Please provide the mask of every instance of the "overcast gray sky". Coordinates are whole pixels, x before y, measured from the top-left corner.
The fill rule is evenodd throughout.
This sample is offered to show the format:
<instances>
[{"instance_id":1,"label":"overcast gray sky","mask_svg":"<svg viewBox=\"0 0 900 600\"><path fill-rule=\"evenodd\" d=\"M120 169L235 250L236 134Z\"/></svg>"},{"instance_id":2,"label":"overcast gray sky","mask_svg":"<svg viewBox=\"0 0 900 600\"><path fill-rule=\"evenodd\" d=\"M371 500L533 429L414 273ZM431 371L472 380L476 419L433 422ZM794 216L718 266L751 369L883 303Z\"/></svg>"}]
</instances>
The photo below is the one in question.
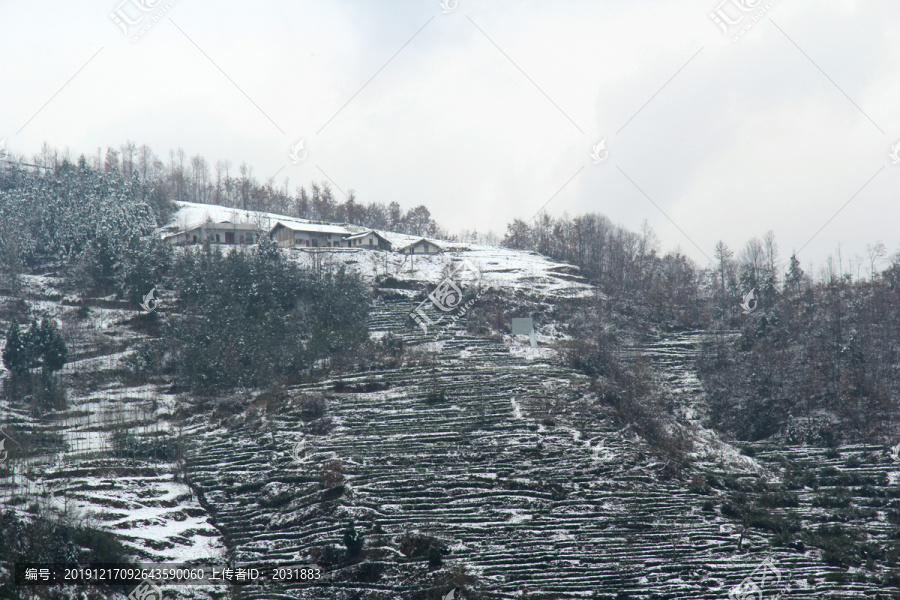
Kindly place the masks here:
<instances>
[{"instance_id":1,"label":"overcast gray sky","mask_svg":"<svg viewBox=\"0 0 900 600\"><path fill-rule=\"evenodd\" d=\"M597 211L636 231L647 218L666 249L680 248L704 266L719 238L736 250L748 239L774 229L783 258L804 246L800 262L820 264L841 243L845 261L880 239L894 252L900 243L899 167L889 155L900 139L900 4L894 0L624 0L613 1L443 0L357 2L148 0L0 1L0 137L10 152L31 155L45 142L76 154L133 140L167 158L169 149L252 165L255 177L294 187L329 177L343 190L354 189L361 201L398 201L405 209L424 202L442 226L503 232L512 218L530 219L545 203L552 215ZM302 138L308 156L294 165L287 153ZM590 153L602 139L609 153L598 151L599 164Z\"/></svg>"}]
</instances>

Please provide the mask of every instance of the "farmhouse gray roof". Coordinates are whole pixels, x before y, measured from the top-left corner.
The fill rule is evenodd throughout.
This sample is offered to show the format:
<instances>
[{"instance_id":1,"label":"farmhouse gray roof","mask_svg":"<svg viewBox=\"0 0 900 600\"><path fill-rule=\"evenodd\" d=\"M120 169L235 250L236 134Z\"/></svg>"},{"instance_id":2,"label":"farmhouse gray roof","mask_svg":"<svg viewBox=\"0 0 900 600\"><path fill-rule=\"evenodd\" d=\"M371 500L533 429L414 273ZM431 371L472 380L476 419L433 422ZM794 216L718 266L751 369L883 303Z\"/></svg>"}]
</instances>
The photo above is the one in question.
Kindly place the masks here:
<instances>
[{"instance_id":1,"label":"farmhouse gray roof","mask_svg":"<svg viewBox=\"0 0 900 600\"><path fill-rule=\"evenodd\" d=\"M200 226L204 226L208 229L227 230L258 231L262 230L259 225L252 223L233 223L229 221L223 221L218 223L210 223Z\"/></svg>"},{"instance_id":2,"label":"farmhouse gray roof","mask_svg":"<svg viewBox=\"0 0 900 600\"><path fill-rule=\"evenodd\" d=\"M162 236L164 240L182 235L202 229L221 231L250 231L257 232L262 230L258 225L251 223L234 223L227 221L223 221L218 223L207 222L166 234Z\"/></svg>"},{"instance_id":3,"label":"farmhouse gray roof","mask_svg":"<svg viewBox=\"0 0 900 600\"><path fill-rule=\"evenodd\" d=\"M298 232L330 233L335 234L346 235L352 232L341 226L324 224L310 223L302 223L278 221L273 227L271 231L273 231L280 226Z\"/></svg>"},{"instance_id":4,"label":"farmhouse gray roof","mask_svg":"<svg viewBox=\"0 0 900 600\"><path fill-rule=\"evenodd\" d=\"M423 242L431 245L437 247L435 248L441 249L441 246L433 241L429 240L425 238L420 238L399 248L398 251L401 251L421 243Z\"/></svg>"},{"instance_id":5,"label":"farmhouse gray roof","mask_svg":"<svg viewBox=\"0 0 900 600\"><path fill-rule=\"evenodd\" d=\"M373 230L368 230L370 231L366 231L350 235L345 238L347 240L359 239L364 237L370 234L374 235L382 240L390 243L390 240L377 232Z\"/></svg>"}]
</instances>

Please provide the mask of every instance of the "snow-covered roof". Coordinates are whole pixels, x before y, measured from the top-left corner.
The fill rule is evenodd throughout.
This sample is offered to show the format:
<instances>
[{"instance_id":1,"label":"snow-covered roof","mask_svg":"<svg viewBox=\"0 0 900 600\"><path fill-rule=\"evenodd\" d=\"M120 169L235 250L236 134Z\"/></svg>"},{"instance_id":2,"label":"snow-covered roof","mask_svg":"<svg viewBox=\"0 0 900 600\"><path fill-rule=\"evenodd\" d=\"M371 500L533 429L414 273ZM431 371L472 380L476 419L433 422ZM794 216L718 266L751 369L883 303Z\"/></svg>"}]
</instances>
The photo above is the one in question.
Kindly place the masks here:
<instances>
[{"instance_id":1,"label":"snow-covered roof","mask_svg":"<svg viewBox=\"0 0 900 600\"><path fill-rule=\"evenodd\" d=\"M293 231L297 231L323 233L331 233L343 235L352 233L342 226L335 225L311 223L297 222L285 222L279 220L272 229L273 230L279 226L282 226Z\"/></svg>"},{"instance_id":2,"label":"snow-covered roof","mask_svg":"<svg viewBox=\"0 0 900 600\"><path fill-rule=\"evenodd\" d=\"M367 229L362 227L346 224L329 224L315 223L309 220L280 214L226 207L217 205L188 202L176 201L177 210L170 225L180 230L190 229L211 220L217 222L225 220L235 223L253 223L263 230L269 231L279 222L287 226L302 228L307 231L322 231L318 229L306 229L305 226L326 227L335 227L340 231L323 231L327 233L350 233Z\"/></svg>"},{"instance_id":3,"label":"snow-covered roof","mask_svg":"<svg viewBox=\"0 0 900 600\"><path fill-rule=\"evenodd\" d=\"M389 239L373 230L366 231L347 236L345 239L348 240L360 239L370 234L374 235L379 238L386 242L391 243Z\"/></svg>"},{"instance_id":4,"label":"snow-covered roof","mask_svg":"<svg viewBox=\"0 0 900 600\"><path fill-rule=\"evenodd\" d=\"M211 223L204 225L207 229L226 230L242 230L257 231L260 229L258 225L254 223L236 223L228 221L224 221L217 223Z\"/></svg>"},{"instance_id":5,"label":"snow-covered roof","mask_svg":"<svg viewBox=\"0 0 900 600\"><path fill-rule=\"evenodd\" d=\"M425 243L434 246L439 249L443 249L440 245L433 241L429 240L425 238L420 238L399 248L398 247L398 252L404 250L421 243Z\"/></svg>"},{"instance_id":6,"label":"snow-covered roof","mask_svg":"<svg viewBox=\"0 0 900 600\"><path fill-rule=\"evenodd\" d=\"M252 223L235 223L228 221L223 221L218 223L208 222L185 229L178 230L172 233L163 235L163 239L168 239L172 238L205 228L206 229L220 231L260 231L259 225Z\"/></svg>"}]
</instances>

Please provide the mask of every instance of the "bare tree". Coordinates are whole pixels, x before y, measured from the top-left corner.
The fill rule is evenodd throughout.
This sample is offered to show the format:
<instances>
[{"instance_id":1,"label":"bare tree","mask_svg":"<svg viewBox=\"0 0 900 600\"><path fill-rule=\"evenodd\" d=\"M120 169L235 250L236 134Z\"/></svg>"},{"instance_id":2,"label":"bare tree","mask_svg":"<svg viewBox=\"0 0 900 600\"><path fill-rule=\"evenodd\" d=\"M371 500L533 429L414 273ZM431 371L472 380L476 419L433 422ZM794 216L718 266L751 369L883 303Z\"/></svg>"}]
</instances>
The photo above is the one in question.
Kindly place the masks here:
<instances>
[{"instance_id":1,"label":"bare tree","mask_svg":"<svg viewBox=\"0 0 900 600\"><path fill-rule=\"evenodd\" d=\"M778 248L775 239L774 231L769 230L763 237L763 248L765 259L765 283L774 289L779 283L778 254Z\"/></svg>"},{"instance_id":2,"label":"bare tree","mask_svg":"<svg viewBox=\"0 0 900 600\"><path fill-rule=\"evenodd\" d=\"M190 163L191 171L190 175L192 194L195 201L200 202L205 202L207 198L207 187L209 179L209 170L207 162L201 155L197 154L190 159Z\"/></svg>"},{"instance_id":3,"label":"bare tree","mask_svg":"<svg viewBox=\"0 0 900 600\"><path fill-rule=\"evenodd\" d=\"M137 150L137 168L143 179L147 179L153 164L155 156L151 148L147 144L142 144Z\"/></svg>"},{"instance_id":4,"label":"bare tree","mask_svg":"<svg viewBox=\"0 0 900 600\"><path fill-rule=\"evenodd\" d=\"M734 278L733 253L723 241L719 241L716 245L714 251L714 255L717 262L717 281L719 290L720 302L720 307L723 312L723 317L727 311L729 320L733 315L734 309L733 302L730 301L730 295L728 291Z\"/></svg>"},{"instance_id":5,"label":"bare tree","mask_svg":"<svg viewBox=\"0 0 900 600\"><path fill-rule=\"evenodd\" d=\"M739 256L740 276L741 283L747 288L757 287L764 282L764 277L766 269L766 252L763 242L757 238L753 238L746 243Z\"/></svg>"},{"instance_id":6,"label":"bare tree","mask_svg":"<svg viewBox=\"0 0 900 600\"><path fill-rule=\"evenodd\" d=\"M104 163L104 170L107 172L114 172L119 171L120 166L119 157L119 151L108 147L107 150Z\"/></svg>"},{"instance_id":7,"label":"bare tree","mask_svg":"<svg viewBox=\"0 0 900 600\"><path fill-rule=\"evenodd\" d=\"M122 163L121 166L123 176L127 179L131 178L134 168L134 159L136 151L136 147L135 142L129 140L121 146Z\"/></svg>"},{"instance_id":8,"label":"bare tree","mask_svg":"<svg viewBox=\"0 0 900 600\"><path fill-rule=\"evenodd\" d=\"M870 277L870 281L875 282L877 275L877 267L887 254L886 246L880 241L873 246L868 244L866 249L869 261Z\"/></svg>"}]
</instances>

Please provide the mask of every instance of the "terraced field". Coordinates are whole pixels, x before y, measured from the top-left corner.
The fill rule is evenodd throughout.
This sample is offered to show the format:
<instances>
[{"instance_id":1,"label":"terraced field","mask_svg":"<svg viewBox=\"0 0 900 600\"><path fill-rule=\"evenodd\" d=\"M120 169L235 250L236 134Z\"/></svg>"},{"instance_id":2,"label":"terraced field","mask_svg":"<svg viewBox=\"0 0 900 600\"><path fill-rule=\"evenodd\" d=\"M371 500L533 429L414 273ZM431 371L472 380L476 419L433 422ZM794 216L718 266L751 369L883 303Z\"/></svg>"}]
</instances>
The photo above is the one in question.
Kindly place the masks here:
<instances>
[{"instance_id":1,"label":"terraced field","mask_svg":"<svg viewBox=\"0 0 900 600\"><path fill-rule=\"evenodd\" d=\"M37 503L61 512L91 516L100 527L116 533L139 558L150 561L259 561L293 565L323 564L325 577L316 585L297 583L266 589L246 587L239 596L244 599L333 598L438 598L458 586L465 598L723 598L768 557L783 579L762 597L825 598L895 597L897 581L884 568L886 557L838 569L819 547L775 539L775 532L723 515L740 494L782 485L797 501L772 507L770 513L794 519L805 532L840 525L853 545L889 544L895 535L898 468L883 448L845 447L834 450L769 444L744 445L750 459L703 427L705 403L693 366L704 332L667 335L628 350L646 357L673 397L677 419L696 439L690 468L673 470L670 459L616 426L601 413L587 415L577 409L588 381L560 364L550 350L534 352L522 343L469 336L457 328L435 342L407 321L411 300L380 298L371 317L370 329L375 337L391 332L415 351L402 367L354 374L251 399L252 408L239 417L208 402L183 423L174 418L179 399L152 385L126 386L116 374L130 335L113 305L97 311L109 316L107 331L85 341L63 375L72 386L68 408L37 418L19 403L3 400L4 426L33 431L49 439L43 451L5 465L0 490L5 504L27 512ZM165 458L122 457L111 441L115 432L129 432L140 441L180 435L187 447L184 466ZM351 518L366 544L361 556L345 562L343 534ZM327 396L325 416L312 419L304 413L303 398ZM170 597L222 597L203 588L169 588Z\"/></svg>"},{"instance_id":2,"label":"terraced field","mask_svg":"<svg viewBox=\"0 0 900 600\"><path fill-rule=\"evenodd\" d=\"M185 483L176 479L174 465L164 458L158 459L152 456L128 457L114 443L114 435L127 433L137 439L150 440L176 435L172 415L176 399L153 385L127 386L118 380L120 362L123 355L114 343L97 352L99 344L84 341L95 350L90 358L77 358L82 348L76 348L76 360L69 362L59 376L67 388L67 408L35 415L24 402L3 400L3 431L22 432L23 442L31 442L24 457L15 442L9 443L12 459L2 466L6 476L0 482L0 491L6 503L34 512L45 510L63 513L75 518L89 518L103 528L115 533L136 558L147 561L184 561L213 555L224 550L217 531L207 523L206 513ZM100 336L99 329L118 336L128 331L120 325L106 328L101 319L90 325L90 330Z\"/></svg>"},{"instance_id":3,"label":"terraced field","mask_svg":"<svg viewBox=\"0 0 900 600\"><path fill-rule=\"evenodd\" d=\"M316 547L341 544L342 530L352 517L372 552L362 564L330 568L324 587L288 586L279 590L245 591L245 598L435 597L453 588L446 573L460 567L477 579L472 588L487 597L572 598L596 595L671 598L722 598L768 556L774 558L793 597L819 597L829 592L858 593L880 589L880 582L824 582L818 552L769 547L769 536L750 529L742 538L736 522L702 508L703 502L727 491L692 492L686 480L668 476L663 462L638 441L601 422L580 429L563 422L545 424L528 416L549 399L575 396L585 382L581 377L550 361L521 359L499 342L456 334L434 344L433 364L344 378L344 386L369 384L388 389L366 393L334 393L331 382L290 391L291 395L326 391L331 397L327 414L334 426L327 435L303 434L309 428L291 411L262 414L255 424L210 432L199 418L192 432L196 443L189 465L192 482L215 509L214 516L237 560L275 560L310 565ZM755 481L761 472L776 478L781 455L759 452L758 463L738 455L716 467L715 450L697 457L696 470L723 479ZM647 345L647 355L670 377L683 376L698 340L691 335ZM403 535L415 532L435 537L449 550L442 568L429 574L424 557L413 559L401 553ZM372 330L402 332L411 343L420 335L406 324L407 303L384 301L373 316ZM344 464L345 486L330 495L319 488L320 465L335 458ZM444 401L428 402L430 386L445 390ZM884 470L881 462L860 473L861 481ZM299 464L292 456L293 445L304 442ZM748 469L735 473L735 465L744 462Z\"/></svg>"}]
</instances>

